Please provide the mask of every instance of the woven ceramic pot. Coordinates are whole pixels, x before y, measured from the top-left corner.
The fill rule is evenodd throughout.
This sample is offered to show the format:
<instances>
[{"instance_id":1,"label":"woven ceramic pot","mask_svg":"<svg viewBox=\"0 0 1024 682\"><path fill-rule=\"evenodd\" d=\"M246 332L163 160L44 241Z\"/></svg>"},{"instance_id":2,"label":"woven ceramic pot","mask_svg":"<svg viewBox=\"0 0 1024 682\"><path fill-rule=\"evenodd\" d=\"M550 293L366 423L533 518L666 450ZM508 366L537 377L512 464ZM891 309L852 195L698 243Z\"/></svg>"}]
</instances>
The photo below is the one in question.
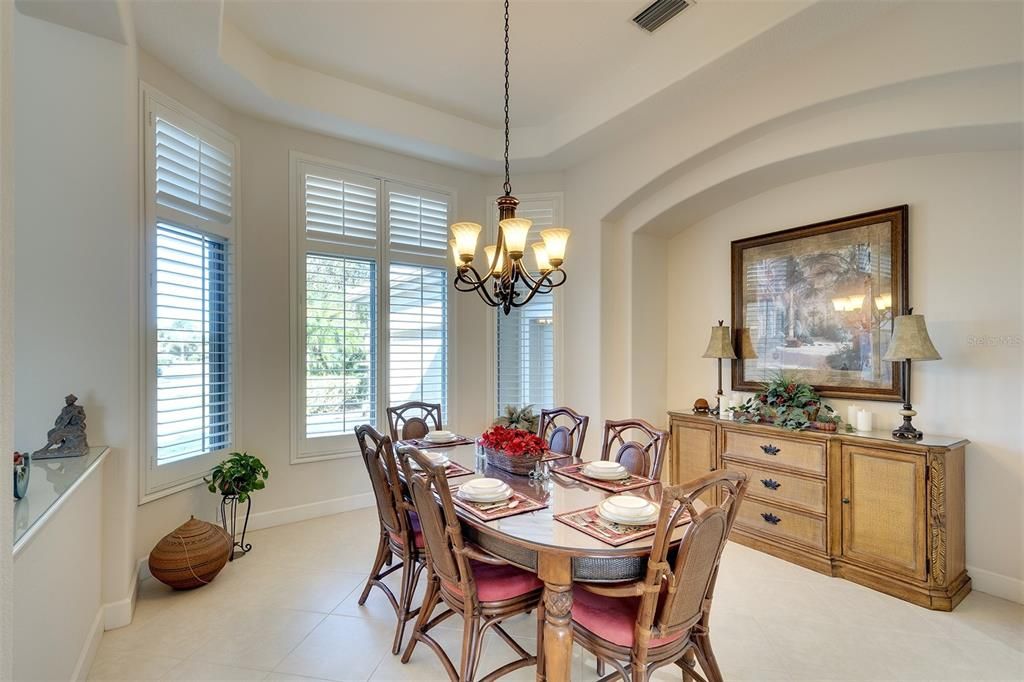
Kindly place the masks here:
<instances>
[{"instance_id":1,"label":"woven ceramic pot","mask_svg":"<svg viewBox=\"0 0 1024 682\"><path fill-rule=\"evenodd\" d=\"M227 563L232 547L232 540L221 527L193 518L164 537L154 548L149 557L149 567L153 577L177 590L193 589L211 582Z\"/></svg>"}]
</instances>

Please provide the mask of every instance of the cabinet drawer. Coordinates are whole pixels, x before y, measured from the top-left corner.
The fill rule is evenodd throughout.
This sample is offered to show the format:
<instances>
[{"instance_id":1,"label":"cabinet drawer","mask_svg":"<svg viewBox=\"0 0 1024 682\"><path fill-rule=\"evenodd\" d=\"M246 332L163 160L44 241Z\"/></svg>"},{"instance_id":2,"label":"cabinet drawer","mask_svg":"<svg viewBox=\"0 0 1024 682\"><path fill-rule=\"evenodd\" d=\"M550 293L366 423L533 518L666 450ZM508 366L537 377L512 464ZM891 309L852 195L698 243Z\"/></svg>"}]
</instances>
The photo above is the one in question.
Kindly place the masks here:
<instances>
[{"instance_id":1,"label":"cabinet drawer","mask_svg":"<svg viewBox=\"0 0 1024 682\"><path fill-rule=\"evenodd\" d=\"M749 483L748 495L766 500L783 502L813 512L825 514L826 510L827 490L825 479L812 480L776 471L750 466L725 459L724 464L726 469L741 472L747 475Z\"/></svg>"},{"instance_id":2,"label":"cabinet drawer","mask_svg":"<svg viewBox=\"0 0 1024 682\"><path fill-rule=\"evenodd\" d=\"M742 432L723 431L724 443L723 455L733 455L774 465L786 466L821 475L825 475L826 467L825 444L778 437L775 433L762 435Z\"/></svg>"},{"instance_id":3,"label":"cabinet drawer","mask_svg":"<svg viewBox=\"0 0 1024 682\"><path fill-rule=\"evenodd\" d=\"M825 518L805 513L793 511L747 497L741 504L736 520L737 525L762 533L775 536L819 550L824 552L826 545L826 525Z\"/></svg>"}]
</instances>

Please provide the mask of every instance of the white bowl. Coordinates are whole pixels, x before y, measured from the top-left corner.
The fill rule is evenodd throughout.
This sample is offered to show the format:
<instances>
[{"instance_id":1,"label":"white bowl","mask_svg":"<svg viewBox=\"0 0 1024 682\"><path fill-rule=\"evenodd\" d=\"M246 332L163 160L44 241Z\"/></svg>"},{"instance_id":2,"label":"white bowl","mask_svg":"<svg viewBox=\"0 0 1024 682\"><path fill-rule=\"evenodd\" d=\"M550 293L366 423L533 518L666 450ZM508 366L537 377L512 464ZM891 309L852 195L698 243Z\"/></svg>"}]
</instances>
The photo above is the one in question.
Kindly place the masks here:
<instances>
[{"instance_id":1,"label":"white bowl","mask_svg":"<svg viewBox=\"0 0 1024 682\"><path fill-rule=\"evenodd\" d=\"M456 434L445 430L440 430L436 431L431 431L426 434L425 440L432 442L442 443L451 441L457 438Z\"/></svg>"},{"instance_id":2,"label":"white bowl","mask_svg":"<svg viewBox=\"0 0 1024 682\"><path fill-rule=\"evenodd\" d=\"M653 503L646 499L640 497L629 495L616 495L605 499L602 503L608 510L613 512L619 516L631 518L647 518L655 507Z\"/></svg>"},{"instance_id":3,"label":"white bowl","mask_svg":"<svg viewBox=\"0 0 1024 682\"><path fill-rule=\"evenodd\" d=\"M590 468L595 471L606 472L616 471L624 468L620 463L607 460L597 460L586 463L586 467Z\"/></svg>"},{"instance_id":4,"label":"white bowl","mask_svg":"<svg viewBox=\"0 0 1024 682\"><path fill-rule=\"evenodd\" d=\"M597 467L591 466L600 462L591 462L583 467L583 473L586 475L596 479L607 480L616 480L625 478L629 476L629 472L621 464L615 463L603 463L614 465L610 467L606 466Z\"/></svg>"},{"instance_id":5,"label":"white bowl","mask_svg":"<svg viewBox=\"0 0 1024 682\"><path fill-rule=\"evenodd\" d=\"M623 525L648 525L656 522L660 511L655 504L653 510L646 516L639 518L622 516L611 509L604 502L598 505L597 512L600 517L613 522Z\"/></svg>"},{"instance_id":6,"label":"white bowl","mask_svg":"<svg viewBox=\"0 0 1024 682\"><path fill-rule=\"evenodd\" d=\"M431 452L426 451L422 453L434 464L446 466L450 463L449 457L446 454L438 452ZM413 468L417 469L421 468L416 460L412 459L410 461Z\"/></svg>"},{"instance_id":7,"label":"white bowl","mask_svg":"<svg viewBox=\"0 0 1024 682\"><path fill-rule=\"evenodd\" d=\"M462 485L461 489L468 489L477 492L491 492L508 487L505 482L496 478L483 477L474 479L468 481Z\"/></svg>"},{"instance_id":8,"label":"white bowl","mask_svg":"<svg viewBox=\"0 0 1024 682\"><path fill-rule=\"evenodd\" d=\"M512 488L506 485L494 491L465 490L465 484L456 492L457 496L468 501L477 502L496 502L509 499L513 493Z\"/></svg>"}]
</instances>

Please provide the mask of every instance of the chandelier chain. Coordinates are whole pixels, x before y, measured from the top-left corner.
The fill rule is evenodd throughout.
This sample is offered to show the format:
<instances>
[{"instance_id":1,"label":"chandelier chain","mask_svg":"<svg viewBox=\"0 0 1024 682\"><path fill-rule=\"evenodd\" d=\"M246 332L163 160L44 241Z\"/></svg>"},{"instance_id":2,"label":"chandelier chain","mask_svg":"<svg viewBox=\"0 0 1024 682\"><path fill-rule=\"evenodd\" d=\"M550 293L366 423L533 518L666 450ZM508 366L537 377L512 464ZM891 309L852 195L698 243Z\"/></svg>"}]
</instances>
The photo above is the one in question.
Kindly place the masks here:
<instances>
[{"instance_id":1,"label":"chandelier chain","mask_svg":"<svg viewBox=\"0 0 1024 682\"><path fill-rule=\"evenodd\" d=\"M504 156L505 170L504 191L506 196L511 196L510 167L509 157L510 143L510 117L509 110L510 90L509 86L510 74L509 22L509 0L505 0L504 7L504 79L504 126L505 139Z\"/></svg>"}]
</instances>

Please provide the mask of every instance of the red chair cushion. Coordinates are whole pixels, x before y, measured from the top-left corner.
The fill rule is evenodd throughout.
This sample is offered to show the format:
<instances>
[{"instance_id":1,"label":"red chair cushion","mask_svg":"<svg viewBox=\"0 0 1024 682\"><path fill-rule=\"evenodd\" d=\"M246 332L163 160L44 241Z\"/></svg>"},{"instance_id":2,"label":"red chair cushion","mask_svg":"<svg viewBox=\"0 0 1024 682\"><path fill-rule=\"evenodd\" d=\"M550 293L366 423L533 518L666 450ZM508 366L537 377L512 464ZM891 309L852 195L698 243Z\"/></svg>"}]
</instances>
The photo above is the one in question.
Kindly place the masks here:
<instances>
[{"instance_id":1,"label":"red chair cushion","mask_svg":"<svg viewBox=\"0 0 1024 682\"><path fill-rule=\"evenodd\" d=\"M411 512L409 516L410 524L412 530L415 534L415 546L420 549L423 549L425 545L418 516L415 512ZM397 533L389 533L393 541L400 545L404 543L402 539Z\"/></svg>"},{"instance_id":2,"label":"red chair cushion","mask_svg":"<svg viewBox=\"0 0 1024 682\"><path fill-rule=\"evenodd\" d=\"M510 565L493 565L471 560L471 569L477 586L478 600L482 602L501 601L521 596L543 587L543 583L534 574ZM445 581L445 587L451 592L461 597L462 593L458 585Z\"/></svg>"},{"instance_id":3,"label":"red chair cushion","mask_svg":"<svg viewBox=\"0 0 1024 682\"><path fill-rule=\"evenodd\" d=\"M635 637L635 628L640 606L640 597L610 597L598 595L581 588L575 588L573 592L574 600L572 611L573 620L590 632L614 644L625 647L632 647ZM668 637L653 639L649 642L651 647L656 647L675 641L684 635L684 631Z\"/></svg>"}]
</instances>

